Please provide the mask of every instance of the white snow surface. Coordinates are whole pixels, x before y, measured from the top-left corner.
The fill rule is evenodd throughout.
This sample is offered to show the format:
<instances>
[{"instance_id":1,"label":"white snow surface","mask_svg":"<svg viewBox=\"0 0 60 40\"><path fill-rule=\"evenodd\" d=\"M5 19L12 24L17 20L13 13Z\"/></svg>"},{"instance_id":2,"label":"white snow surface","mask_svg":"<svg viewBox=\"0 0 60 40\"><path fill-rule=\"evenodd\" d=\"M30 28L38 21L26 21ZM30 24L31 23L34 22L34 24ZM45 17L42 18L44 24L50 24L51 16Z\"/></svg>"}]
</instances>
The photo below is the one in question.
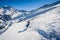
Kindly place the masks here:
<instances>
[{"instance_id":1,"label":"white snow surface","mask_svg":"<svg viewBox=\"0 0 60 40\"><path fill-rule=\"evenodd\" d=\"M36 16L29 20L30 22L29 26L28 26L27 30L24 31L19 33L19 31L21 31L25 29L27 24L28 20L25 20L21 22L17 23L14 23L10 28L9 27L7 31L0 35L0 40L50 40L50 39L45 38L45 37L38 32L38 30L42 30L46 33L49 34L45 36L49 36L50 32L53 32L53 29L56 33L57 37L60 37L60 4L54 6L51 8L55 7L57 7L53 9L46 12L42 14L40 14ZM52 37L51 40L57 40L56 39L56 38ZM18 14L17 14L15 15L20 15ZM15 16L14 14L13 18ZM13 21L14 21L14 20L13 19Z\"/></svg>"}]
</instances>

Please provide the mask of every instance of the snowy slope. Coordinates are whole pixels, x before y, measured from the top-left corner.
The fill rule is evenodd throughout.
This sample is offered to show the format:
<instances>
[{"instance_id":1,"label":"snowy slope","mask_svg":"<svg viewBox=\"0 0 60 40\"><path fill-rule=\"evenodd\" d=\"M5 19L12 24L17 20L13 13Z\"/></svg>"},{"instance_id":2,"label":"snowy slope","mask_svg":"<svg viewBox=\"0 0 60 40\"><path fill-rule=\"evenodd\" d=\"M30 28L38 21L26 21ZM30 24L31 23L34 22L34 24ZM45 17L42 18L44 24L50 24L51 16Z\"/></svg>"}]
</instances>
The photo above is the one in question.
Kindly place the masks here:
<instances>
[{"instance_id":1,"label":"snowy slope","mask_svg":"<svg viewBox=\"0 0 60 40\"><path fill-rule=\"evenodd\" d=\"M37 16L37 15L35 19L33 19L33 21L31 20L31 23L29 27L31 27L31 28L29 28L30 30L37 30L39 34L42 34L43 37L47 38L47 39L51 39L52 40L53 37L54 39L58 37L60 38L60 12L59 11L60 11L60 7L58 7L54 9L46 12L45 13ZM44 31L44 33L41 32L41 31ZM53 34L50 34L50 33L53 33ZM52 38L50 38L50 35ZM40 30L39 32L38 30ZM52 36L52 35L54 35ZM56 36L58 36L56 37ZM45 34L44 34L45 33ZM56 33L56 34L55 34Z\"/></svg>"},{"instance_id":2,"label":"snowy slope","mask_svg":"<svg viewBox=\"0 0 60 40\"><path fill-rule=\"evenodd\" d=\"M1 34L0 34L0 40L60 40L60 1L56 2L51 5L50 3L49 5L42 7L38 9L30 12L25 12L25 11L17 11L15 9L13 9L14 11L13 12L14 12L14 14L12 13L12 14L11 13L9 15L11 15L11 20L9 20L5 22L7 23L7 26L6 27L0 30L0 32ZM0 9L0 14L3 13L4 10L3 9ZM3 22L2 22L2 20L1 21L2 23L4 23L4 19ZM9 10L10 12L12 12ZM1 14L4 15L4 14ZM11 25L11 24L13 24ZM7 13L7 12L6 12ZM16 13L15 13L16 12ZM21 14L20 13L21 13ZM12 14L13 14L13 15ZM22 20L21 20L22 19ZM2 33L1 33L2 32Z\"/></svg>"},{"instance_id":3,"label":"snowy slope","mask_svg":"<svg viewBox=\"0 0 60 40\"><path fill-rule=\"evenodd\" d=\"M24 22L14 24L13 26L9 28L6 32L3 33L5 34L0 35L0 40L38 40L40 39L40 37L38 33L34 31L30 32L32 31L27 31L19 33L18 32L19 30L23 30L26 24L26 21L22 21ZM42 35L41 38L43 38ZM16 26L16 24L17 24L17 25ZM38 38L39 39L37 39L37 38Z\"/></svg>"}]
</instances>

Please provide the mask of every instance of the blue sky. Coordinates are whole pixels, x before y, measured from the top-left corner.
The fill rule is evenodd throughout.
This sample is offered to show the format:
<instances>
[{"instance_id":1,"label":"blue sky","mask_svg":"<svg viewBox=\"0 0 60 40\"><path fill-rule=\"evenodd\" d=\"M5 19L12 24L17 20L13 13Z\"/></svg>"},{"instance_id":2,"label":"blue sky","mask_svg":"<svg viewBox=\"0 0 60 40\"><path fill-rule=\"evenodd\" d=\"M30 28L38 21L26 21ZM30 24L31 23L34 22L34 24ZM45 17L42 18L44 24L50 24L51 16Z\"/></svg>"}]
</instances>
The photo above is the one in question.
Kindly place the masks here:
<instances>
[{"instance_id":1,"label":"blue sky","mask_svg":"<svg viewBox=\"0 0 60 40\"><path fill-rule=\"evenodd\" d=\"M30 10L28 11L36 9L39 7L43 6L43 5L52 3L58 0L0 0L0 7L5 6L3 5L8 5L14 7L15 9L24 10Z\"/></svg>"}]
</instances>

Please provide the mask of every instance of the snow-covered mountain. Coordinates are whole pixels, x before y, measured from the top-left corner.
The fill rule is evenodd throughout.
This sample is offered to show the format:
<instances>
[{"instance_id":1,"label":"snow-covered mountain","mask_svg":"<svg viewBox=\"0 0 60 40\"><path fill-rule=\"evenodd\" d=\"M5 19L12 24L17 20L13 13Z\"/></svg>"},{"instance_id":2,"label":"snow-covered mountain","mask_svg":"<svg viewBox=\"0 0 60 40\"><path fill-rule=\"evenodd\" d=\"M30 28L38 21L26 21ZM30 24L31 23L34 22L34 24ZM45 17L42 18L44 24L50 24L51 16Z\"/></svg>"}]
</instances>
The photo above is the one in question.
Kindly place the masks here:
<instances>
[{"instance_id":1,"label":"snow-covered mountain","mask_svg":"<svg viewBox=\"0 0 60 40\"><path fill-rule=\"evenodd\" d=\"M0 40L60 40L60 1L57 1L57 2L50 4L48 4L36 9L36 10L29 11L21 10L14 9L14 8L10 6L6 6L6 5L1 8L0 9Z\"/></svg>"},{"instance_id":2,"label":"snow-covered mountain","mask_svg":"<svg viewBox=\"0 0 60 40\"><path fill-rule=\"evenodd\" d=\"M15 23L16 23L23 20L24 19L23 15L24 16L28 15L29 11L21 10L14 9L13 7L5 5L6 6L1 7L0 10L0 34L5 31L12 25ZM7 29L2 29L5 28Z\"/></svg>"}]
</instances>

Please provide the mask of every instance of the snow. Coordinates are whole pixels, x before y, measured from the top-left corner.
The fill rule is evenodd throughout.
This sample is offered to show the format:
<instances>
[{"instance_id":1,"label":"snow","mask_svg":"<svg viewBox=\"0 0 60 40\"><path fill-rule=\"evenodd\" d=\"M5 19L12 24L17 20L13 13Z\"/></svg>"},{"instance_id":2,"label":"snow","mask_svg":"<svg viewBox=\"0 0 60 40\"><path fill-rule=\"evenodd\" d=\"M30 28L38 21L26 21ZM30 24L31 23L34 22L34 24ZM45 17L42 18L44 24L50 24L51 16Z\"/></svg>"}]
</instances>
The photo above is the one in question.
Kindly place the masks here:
<instances>
[{"instance_id":1,"label":"snow","mask_svg":"<svg viewBox=\"0 0 60 40\"><path fill-rule=\"evenodd\" d=\"M0 10L0 13L1 15L4 10L2 7Z\"/></svg>"},{"instance_id":2,"label":"snow","mask_svg":"<svg viewBox=\"0 0 60 40\"><path fill-rule=\"evenodd\" d=\"M22 15L18 12L16 13L13 15L12 14L12 18L19 16L17 15Z\"/></svg>"},{"instance_id":3,"label":"snow","mask_svg":"<svg viewBox=\"0 0 60 40\"><path fill-rule=\"evenodd\" d=\"M19 33L17 32L24 29L26 24L26 21L24 21L20 23L16 23L9 28L6 32L3 33L5 34L0 35L0 40L39 40L41 38L38 36L41 36L42 39L42 36L40 35L37 35L39 34L35 31L27 31Z\"/></svg>"},{"instance_id":4,"label":"snow","mask_svg":"<svg viewBox=\"0 0 60 40\"><path fill-rule=\"evenodd\" d=\"M5 29L7 29L5 32L4 32L0 35L0 40L57 40L57 38L60 38L60 4L57 4L58 5L52 6L52 7L49 7L45 9L42 8L42 10L40 10L40 9L36 10L37 11L31 12L33 14L27 15L27 16L21 14L23 14L25 13L19 12L18 11L16 12L14 11L12 13L15 13L13 15L11 15L12 19L15 17L22 15L23 17L20 17L14 20L10 20L6 22L8 24L5 28L5 29L0 30L0 32L4 31ZM9 13L11 14L11 11L8 11L7 14ZM8 26L9 24L13 24L10 27ZM20 18L20 20L23 20L23 21L21 21L19 22L19 18ZM32 17L28 19L28 17L33 16ZM28 25L28 21L30 22L29 25ZM27 11L26 14L29 14ZM26 20L23 19L26 18ZM28 25L28 27L25 26ZM53 8L52 10L51 8ZM37 15L38 13L39 15ZM42 13L42 14L39 14ZM50 10L49 10L50 9ZM22 18L22 19L21 19ZM8 28L9 27L9 28ZM7 28L8 28L8 29ZM26 29L26 30L25 30Z\"/></svg>"}]
</instances>

